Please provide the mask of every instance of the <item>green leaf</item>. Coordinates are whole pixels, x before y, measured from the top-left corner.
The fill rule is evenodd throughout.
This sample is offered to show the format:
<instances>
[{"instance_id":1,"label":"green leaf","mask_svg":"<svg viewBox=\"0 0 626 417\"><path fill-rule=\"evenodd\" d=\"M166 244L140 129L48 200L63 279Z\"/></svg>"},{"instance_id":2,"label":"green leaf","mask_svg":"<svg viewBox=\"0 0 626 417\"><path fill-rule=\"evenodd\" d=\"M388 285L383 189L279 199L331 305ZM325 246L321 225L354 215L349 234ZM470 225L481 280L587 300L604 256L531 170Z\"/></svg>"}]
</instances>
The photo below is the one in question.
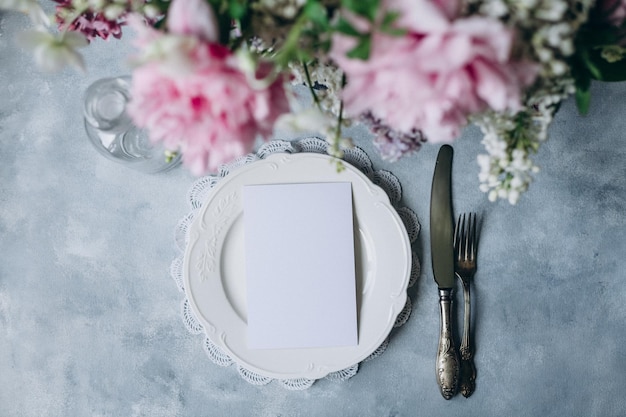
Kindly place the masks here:
<instances>
[{"instance_id":1,"label":"green leaf","mask_svg":"<svg viewBox=\"0 0 626 417\"><path fill-rule=\"evenodd\" d=\"M587 49L583 49L580 53L582 59L584 63L586 68L591 74L592 78L599 79L601 78L601 73L599 69L596 65L593 58Z\"/></svg>"},{"instance_id":2,"label":"green leaf","mask_svg":"<svg viewBox=\"0 0 626 417\"><path fill-rule=\"evenodd\" d=\"M590 100L591 96L589 86L583 86L577 85L575 96L577 107L581 115L586 115L588 112L590 104Z\"/></svg>"},{"instance_id":3,"label":"green leaf","mask_svg":"<svg viewBox=\"0 0 626 417\"><path fill-rule=\"evenodd\" d=\"M601 51L595 50L589 53L589 60L597 70L597 74L592 72L593 78L601 81L612 82L626 81L626 59L611 63L605 60L601 55Z\"/></svg>"},{"instance_id":4,"label":"green leaf","mask_svg":"<svg viewBox=\"0 0 626 417\"><path fill-rule=\"evenodd\" d=\"M246 15L247 9L247 5L245 0L241 1L242 0L230 0L228 4L228 10L230 15L233 19L238 20L242 19Z\"/></svg>"},{"instance_id":5,"label":"green leaf","mask_svg":"<svg viewBox=\"0 0 626 417\"><path fill-rule=\"evenodd\" d=\"M399 13L395 12L387 12L384 16L380 27L380 31L391 36L397 36L397 37L406 35L407 31L406 29L398 28L393 26L393 24L400 15Z\"/></svg>"},{"instance_id":6,"label":"green leaf","mask_svg":"<svg viewBox=\"0 0 626 417\"><path fill-rule=\"evenodd\" d=\"M380 0L342 0L341 4L345 8L357 14L366 18L371 22L375 20L380 4Z\"/></svg>"},{"instance_id":7,"label":"green leaf","mask_svg":"<svg viewBox=\"0 0 626 417\"><path fill-rule=\"evenodd\" d=\"M317 1L309 0L306 4L303 10L304 13L308 18L310 20L317 25L327 29L328 25L328 18L325 7L318 2Z\"/></svg>"},{"instance_id":8,"label":"green leaf","mask_svg":"<svg viewBox=\"0 0 626 417\"><path fill-rule=\"evenodd\" d=\"M389 28L395 21L400 15L400 12L388 11L384 16L381 25L382 28L385 29Z\"/></svg>"},{"instance_id":9,"label":"green leaf","mask_svg":"<svg viewBox=\"0 0 626 417\"><path fill-rule=\"evenodd\" d=\"M369 58L371 47L371 35L366 36L362 37L356 47L351 50L346 54L349 58L356 59L366 60Z\"/></svg>"},{"instance_id":10,"label":"green leaf","mask_svg":"<svg viewBox=\"0 0 626 417\"><path fill-rule=\"evenodd\" d=\"M336 27L334 28L339 32L350 36L354 36L358 37L362 34L356 30L348 21L343 18L340 18L337 23Z\"/></svg>"}]
</instances>

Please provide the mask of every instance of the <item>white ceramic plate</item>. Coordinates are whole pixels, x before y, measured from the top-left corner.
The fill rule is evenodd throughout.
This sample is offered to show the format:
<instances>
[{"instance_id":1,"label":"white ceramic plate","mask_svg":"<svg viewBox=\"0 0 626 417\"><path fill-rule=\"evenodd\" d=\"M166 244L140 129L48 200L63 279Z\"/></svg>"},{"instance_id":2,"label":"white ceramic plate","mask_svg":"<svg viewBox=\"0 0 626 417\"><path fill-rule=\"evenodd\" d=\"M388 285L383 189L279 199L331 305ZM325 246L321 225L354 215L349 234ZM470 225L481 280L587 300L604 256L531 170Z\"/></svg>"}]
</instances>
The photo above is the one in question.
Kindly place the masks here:
<instances>
[{"instance_id":1,"label":"white ceramic plate","mask_svg":"<svg viewBox=\"0 0 626 417\"><path fill-rule=\"evenodd\" d=\"M366 358L382 344L406 302L406 292L411 270L411 252L409 239L404 225L383 190L374 184L359 170L346 163L344 171L338 172L332 158L323 154L304 153L300 154L277 154L238 169L219 182L211 192L191 226L184 261L184 279L185 291L194 312L202 324L209 339L242 366L263 376L280 379L308 378L319 379L330 373L351 367ZM244 255L242 195L244 185L252 184L342 182L352 182L355 223L355 243L358 321L358 345L349 347L253 350L247 348L246 281ZM281 262L281 255L277 252L275 262Z\"/></svg>"}]
</instances>

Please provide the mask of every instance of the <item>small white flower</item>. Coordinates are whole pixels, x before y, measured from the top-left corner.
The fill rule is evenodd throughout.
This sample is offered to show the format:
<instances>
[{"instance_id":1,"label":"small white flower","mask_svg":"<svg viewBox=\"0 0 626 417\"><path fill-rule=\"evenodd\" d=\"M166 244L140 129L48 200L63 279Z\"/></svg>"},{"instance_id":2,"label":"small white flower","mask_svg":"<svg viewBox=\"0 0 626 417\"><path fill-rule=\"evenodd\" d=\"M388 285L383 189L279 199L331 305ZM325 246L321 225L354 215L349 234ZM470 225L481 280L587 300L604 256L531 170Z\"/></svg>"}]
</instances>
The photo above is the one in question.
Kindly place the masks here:
<instances>
[{"instance_id":1,"label":"small white flower","mask_svg":"<svg viewBox=\"0 0 626 417\"><path fill-rule=\"evenodd\" d=\"M521 175L517 174L516 176L515 174L510 183L510 186L514 189L518 189L524 186L524 182L521 177Z\"/></svg>"},{"instance_id":2,"label":"small white flower","mask_svg":"<svg viewBox=\"0 0 626 417\"><path fill-rule=\"evenodd\" d=\"M107 6L104 10L104 14L107 19L112 20L117 20L122 14L126 12L126 8L122 5L117 4L118 5L114 4Z\"/></svg>"},{"instance_id":3,"label":"small white flower","mask_svg":"<svg viewBox=\"0 0 626 417\"><path fill-rule=\"evenodd\" d=\"M161 15L161 12L159 8L151 4L146 4L143 8L143 13L147 18L151 19L155 19Z\"/></svg>"},{"instance_id":4,"label":"small white flower","mask_svg":"<svg viewBox=\"0 0 626 417\"><path fill-rule=\"evenodd\" d=\"M50 27L50 20L37 0L0 0L0 9L12 10L24 13L28 15L35 26L41 26Z\"/></svg>"},{"instance_id":5,"label":"small white flower","mask_svg":"<svg viewBox=\"0 0 626 417\"><path fill-rule=\"evenodd\" d=\"M550 68L553 74L557 76L559 76L563 75L567 72L568 66L563 61L559 60L555 60L550 62Z\"/></svg>"},{"instance_id":6,"label":"small white flower","mask_svg":"<svg viewBox=\"0 0 626 417\"><path fill-rule=\"evenodd\" d=\"M575 51L573 39L570 37L571 38L563 39L559 45L559 48L565 56L569 56L573 54Z\"/></svg>"},{"instance_id":7,"label":"small white flower","mask_svg":"<svg viewBox=\"0 0 626 417\"><path fill-rule=\"evenodd\" d=\"M296 14L297 14L298 10L294 5L288 5L283 8L283 17L288 18L286 19L291 19L295 18Z\"/></svg>"},{"instance_id":8,"label":"small white flower","mask_svg":"<svg viewBox=\"0 0 626 417\"><path fill-rule=\"evenodd\" d=\"M506 15L509 11L507 5L501 0L493 0L495 1L490 1L484 4L481 8L481 12L488 16L492 17L499 18Z\"/></svg>"},{"instance_id":9,"label":"small white flower","mask_svg":"<svg viewBox=\"0 0 626 417\"><path fill-rule=\"evenodd\" d=\"M355 146L354 140L352 138L342 137L341 139L340 137L339 146L342 148L346 149L354 148Z\"/></svg>"},{"instance_id":10,"label":"small white flower","mask_svg":"<svg viewBox=\"0 0 626 417\"><path fill-rule=\"evenodd\" d=\"M510 190L508 194L508 200L511 205L515 205L518 202L520 195L519 191L515 190Z\"/></svg>"},{"instance_id":11,"label":"small white flower","mask_svg":"<svg viewBox=\"0 0 626 417\"><path fill-rule=\"evenodd\" d=\"M331 156L342 159L344 156L344 152L343 150L339 148L335 148L331 146L329 146L328 149L328 154Z\"/></svg>"},{"instance_id":12,"label":"small white flower","mask_svg":"<svg viewBox=\"0 0 626 417\"><path fill-rule=\"evenodd\" d=\"M528 9L532 9L536 7L537 5L538 0L520 0L519 2L519 6Z\"/></svg>"},{"instance_id":13,"label":"small white flower","mask_svg":"<svg viewBox=\"0 0 626 417\"><path fill-rule=\"evenodd\" d=\"M552 51L553 50L551 50L547 48L540 48L540 47L536 49L536 51L537 55L541 62L546 62L550 61L553 57L554 55Z\"/></svg>"},{"instance_id":14,"label":"small white flower","mask_svg":"<svg viewBox=\"0 0 626 417\"><path fill-rule=\"evenodd\" d=\"M84 61L81 55L77 52L77 48L85 47L89 44L83 35L76 32L63 32L56 35L46 31L40 30L31 30L22 32L18 36L18 42L24 47L33 51L36 64L43 70L51 72L57 71L69 65L84 71L85 69Z\"/></svg>"},{"instance_id":15,"label":"small white flower","mask_svg":"<svg viewBox=\"0 0 626 417\"><path fill-rule=\"evenodd\" d=\"M95 10L101 10L106 4L106 0L88 0L88 5L92 7Z\"/></svg>"},{"instance_id":16,"label":"small white flower","mask_svg":"<svg viewBox=\"0 0 626 417\"><path fill-rule=\"evenodd\" d=\"M568 8L567 2L554 0L555 1L544 1L536 12L536 17L546 20L551 21L557 21L561 19Z\"/></svg>"},{"instance_id":17,"label":"small white flower","mask_svg":"<svg viewBox=\"0 0 626 417\"><path fill-rule=\"evenodd\" d=\"M303 132L328 131L331 127L331 120L316 107L310 107L298 113L287 113L279 117L276 123L276 128L284 131L296 133Z\"/></svg>"},{"instance_id":18,"label":"small white flower","mask_svg":"<svg viewBox=\"0 0 626 417\"><path fill-rule=\"evenodd\" d=\"M488 172L490 168L491 165L489 155L483 154L479 154L477 157L477 162L481 170L481 172Z\"/></svg>"}]
</instances>

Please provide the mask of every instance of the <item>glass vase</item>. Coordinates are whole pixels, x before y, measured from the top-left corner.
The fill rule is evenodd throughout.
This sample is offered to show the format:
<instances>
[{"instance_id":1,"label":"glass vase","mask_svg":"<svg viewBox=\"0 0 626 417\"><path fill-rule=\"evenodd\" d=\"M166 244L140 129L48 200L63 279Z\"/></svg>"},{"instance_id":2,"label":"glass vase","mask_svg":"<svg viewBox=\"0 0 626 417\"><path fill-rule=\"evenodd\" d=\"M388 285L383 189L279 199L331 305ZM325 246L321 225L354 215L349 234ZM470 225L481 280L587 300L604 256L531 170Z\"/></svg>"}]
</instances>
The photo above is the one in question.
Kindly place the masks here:
<instances>
[{"instance_id":1,"label":"glass vase","mask_svg":"<svg viewBox=\"0 0 626 417\"><path fill-rule=\"evenodd\" d=\"M87 134L91 142L100 153L110 160L145 173L156 173L170 170L180 164L180 153L169 159L163 147L152 144L146 130L136 127L125 110L130 99L131 76L119 76L121 77L104 78L97 80L87 88L84 98L84 121Z\"/></svg>"}]
</instances>

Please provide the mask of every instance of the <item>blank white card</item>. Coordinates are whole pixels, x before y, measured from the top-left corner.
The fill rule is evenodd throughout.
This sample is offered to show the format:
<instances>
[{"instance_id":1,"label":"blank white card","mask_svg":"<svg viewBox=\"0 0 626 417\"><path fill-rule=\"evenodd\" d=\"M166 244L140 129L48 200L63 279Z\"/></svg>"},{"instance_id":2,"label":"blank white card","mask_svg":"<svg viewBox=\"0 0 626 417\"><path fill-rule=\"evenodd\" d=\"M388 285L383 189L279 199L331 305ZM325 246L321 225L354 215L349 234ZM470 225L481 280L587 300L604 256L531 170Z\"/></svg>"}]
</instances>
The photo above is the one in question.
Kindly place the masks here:
<instances>
[{"instance_id":1,"label":"blank white card","mask_svg":"<svg viewBox=\"0 0 626 417\"><path fill-rule=\"evenodd\" d=\"M355 346L357 342L356 297L353 217L351 183L326 183L251 185L244 187L244 230L247 296L248 348L255 349Z\"/></svg>"}]
</instances>

